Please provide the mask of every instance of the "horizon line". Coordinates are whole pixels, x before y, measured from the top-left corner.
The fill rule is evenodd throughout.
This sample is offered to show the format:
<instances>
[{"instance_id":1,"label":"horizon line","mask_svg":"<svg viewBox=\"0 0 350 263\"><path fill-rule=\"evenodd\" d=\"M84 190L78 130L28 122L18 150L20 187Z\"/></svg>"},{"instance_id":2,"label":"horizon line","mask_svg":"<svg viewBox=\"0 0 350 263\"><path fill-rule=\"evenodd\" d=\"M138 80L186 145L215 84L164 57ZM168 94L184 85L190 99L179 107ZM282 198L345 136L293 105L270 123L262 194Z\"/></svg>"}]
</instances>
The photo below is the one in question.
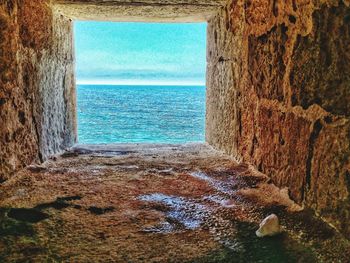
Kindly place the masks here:
<instances>
[{"instance_id":1,"label":"horizon line","mask_svg":"<svg viewBox=\"0 0 350 263\"><path fill-rule=\"evenodd\" d=\"M195 80L189 81L162 81L146 80L148 81L142 80L137 81L133 80L76 80L76 84L79 85L89 85L104 86L102 85L109 86L206 86L206 85L205 81L199 81Z\"/></svg>"}]
</instances>

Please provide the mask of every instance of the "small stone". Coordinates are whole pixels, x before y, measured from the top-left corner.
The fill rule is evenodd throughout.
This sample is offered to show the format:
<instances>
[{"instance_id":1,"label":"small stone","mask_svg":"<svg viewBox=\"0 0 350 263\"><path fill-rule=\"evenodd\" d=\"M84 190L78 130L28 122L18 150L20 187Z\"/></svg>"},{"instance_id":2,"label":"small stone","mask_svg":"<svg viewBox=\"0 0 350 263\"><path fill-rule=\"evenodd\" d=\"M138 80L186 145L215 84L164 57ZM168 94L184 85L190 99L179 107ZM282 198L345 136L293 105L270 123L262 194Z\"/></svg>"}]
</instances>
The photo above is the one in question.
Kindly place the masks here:
<instances>
[{"instance_id":1,"label":"small stone","mask_svg":"<svg viewBox=\"0 0 350 263\"><path fill-rule=\"evenodd\" d=\"M278 217L274 214L271 214L262 221L259 226L261 227L256 231L256 235L259 237L269 236L273 236L279 234L281 231Z\"/></svg>"}]
</instances>

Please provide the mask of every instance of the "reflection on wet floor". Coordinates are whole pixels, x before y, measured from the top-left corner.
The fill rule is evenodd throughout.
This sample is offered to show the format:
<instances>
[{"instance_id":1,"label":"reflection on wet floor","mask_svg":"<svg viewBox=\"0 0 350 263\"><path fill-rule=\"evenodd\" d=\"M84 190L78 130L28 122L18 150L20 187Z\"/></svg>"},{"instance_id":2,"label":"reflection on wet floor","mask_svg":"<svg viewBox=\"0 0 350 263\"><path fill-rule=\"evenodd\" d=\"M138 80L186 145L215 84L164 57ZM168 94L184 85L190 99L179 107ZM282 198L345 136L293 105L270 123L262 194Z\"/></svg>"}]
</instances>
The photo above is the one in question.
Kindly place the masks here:
<instances>
[{"instance_id":1,"label":"reflection on wet floor","mask_svg":"<svg viewBox=\"0 0 350 263\"><path fill-rule=\"evenodd\" d=\"M144 231L153 233L164 234L201 228L208 230L214 240L215 240L223 246L221 251L217 255L213 254L209 257L205 257L198 261L212 262L229 262L233 259L237 262L294 262L302 260L302 262L317 262L317 254L307 249L301 244L289 237L286 232L274 237L259 238L254 234L258 226L249 220L249 212L245 213L244 204L234 197L237 190L233 186L237 183L233 178L223 177L224 181L208 176L205 172L192 172L191 175L206 182L216 189L216 195L203 196L201 199L193 200L182 197L166 195L159 193L139 196L139 200L150 203L150 208L161 211L165 214L164 220L158 224L144 229ZM235 212L231 210L238 208L247 217L243 219L234 217ZM275 206L276 209L283 209L286 207L281 207ZM292 220L288 223L295 223ZM281 216L283 211L279 211Z\"/></svg>"},{"instance_id":2,"label":"reflection on wet floor","mask_svg":"<svg viewBox=\"0 0 350 263\"><path fill-rule=\"evenodd\" d=\"M254 172L246 166L237 164L229 157L217 152L204 144L172 146L114 146L110 149L99 149L96 145L90 149L76 149L41 166L32 166L18 174L14 179L1 185L0 198L0 262L348 262L350 243L328 225L313 216L312 212L302 209L289 198L287 189L278 189L263 175ZM261 220L272 212L279 216L284 231L276 237L258 238L255 233Z\"/></svg>"},{"instance_id":3,"label":"reflection on wet floor","mask_svg":"<svg viewBox=\"0 0 350 263\"><path fill-rule=\"evenodd\" d=\"M195 201L187 200L185 198L173 196L168 196L163 194L157 193L152 194L140 196L141 201L151 202L157 204L157 203L166 207L165 216L165 222L161 222L161 224L150 228L146 228L145 231L152 232L167 233L175 231L186 230L193 230L200 227L202 223L203 224L205 217L208 213L206 206L201 204L196 203Z\"/></svg>"}]
</instances>

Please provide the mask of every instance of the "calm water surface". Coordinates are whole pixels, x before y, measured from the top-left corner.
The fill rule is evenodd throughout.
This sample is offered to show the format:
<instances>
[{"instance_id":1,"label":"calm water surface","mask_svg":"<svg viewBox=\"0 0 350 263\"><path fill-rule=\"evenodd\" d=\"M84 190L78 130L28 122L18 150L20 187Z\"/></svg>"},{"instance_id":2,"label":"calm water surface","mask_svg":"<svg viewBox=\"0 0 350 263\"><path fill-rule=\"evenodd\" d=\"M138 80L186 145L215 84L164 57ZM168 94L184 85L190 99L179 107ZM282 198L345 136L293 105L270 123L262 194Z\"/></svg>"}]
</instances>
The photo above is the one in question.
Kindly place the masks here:
<instances>
[{"instance_id":1,"label":"calm water surface","mask_svg":"<svg viewBox=\"0 0 350 263\"><path fill-rule=\"evenodd\" d=\"M96 143L145 142L172 143L195 142L204 141L205 117L205 86L109 86L79 85L77 88L78 112L78 129L79 143L87 143L92 144Z\"/></svg>"}]
</instances>

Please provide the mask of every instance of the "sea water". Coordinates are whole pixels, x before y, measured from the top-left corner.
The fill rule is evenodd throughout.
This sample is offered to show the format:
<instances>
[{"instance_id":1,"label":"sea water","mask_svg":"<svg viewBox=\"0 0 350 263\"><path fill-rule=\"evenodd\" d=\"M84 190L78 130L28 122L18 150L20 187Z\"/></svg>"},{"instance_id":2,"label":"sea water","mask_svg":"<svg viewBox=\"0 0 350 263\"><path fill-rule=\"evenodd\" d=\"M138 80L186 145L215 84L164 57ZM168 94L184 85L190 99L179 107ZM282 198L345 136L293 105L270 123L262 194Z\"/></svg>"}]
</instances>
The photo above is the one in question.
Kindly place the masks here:
<instances>
[{"instance_id":1,"label":"sea water","mask_svg":"<svg viewBox=\"0 0 350 263\"><path fill-rule=\"evenodd\" d=\"M205 104L206 90L204 86L115 86L89 85L78 85L77 90L78 132L78 137L79 143L86 144L109 143L171 143L200 142L204 141L205 131Z\"/></svg>"}]
</instances>

